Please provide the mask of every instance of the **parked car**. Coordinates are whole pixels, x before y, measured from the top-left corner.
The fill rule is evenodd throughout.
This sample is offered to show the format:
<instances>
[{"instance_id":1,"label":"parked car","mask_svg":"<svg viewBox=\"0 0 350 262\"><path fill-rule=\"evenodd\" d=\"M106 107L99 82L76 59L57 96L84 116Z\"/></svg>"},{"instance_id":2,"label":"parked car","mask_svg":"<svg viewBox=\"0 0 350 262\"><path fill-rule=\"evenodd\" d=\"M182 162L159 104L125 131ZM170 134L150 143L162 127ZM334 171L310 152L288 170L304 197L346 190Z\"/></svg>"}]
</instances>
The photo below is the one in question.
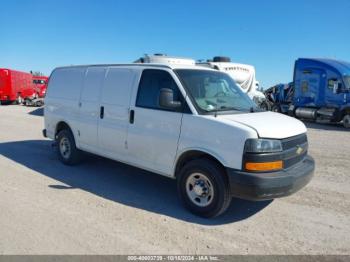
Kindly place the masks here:
<instances>
[{"instance_id":1,"label":"parked car","mask_svg":"<svg viewBox=\"0 0 350 262\"><path fill-rule=\"evenodd\" d=\"M305 186L311 179L315 166L313 158L308 155L307 129L301 121L278 113L260 111L255 104L241 89L228 74L215 70L188 64L173 63L167 64L138 63L126 65L100 65L61 67L54 70L50 77L45 103L45 127L43 134L56 142L58 157L66 165L78 164L84 151L109 158L166 176L177 180L179 196L183 203L191 212L204 217L213 217L221 214L227 209L233 196L253 200L265 200L290 195Z\"/></svg>"}]
</instances>

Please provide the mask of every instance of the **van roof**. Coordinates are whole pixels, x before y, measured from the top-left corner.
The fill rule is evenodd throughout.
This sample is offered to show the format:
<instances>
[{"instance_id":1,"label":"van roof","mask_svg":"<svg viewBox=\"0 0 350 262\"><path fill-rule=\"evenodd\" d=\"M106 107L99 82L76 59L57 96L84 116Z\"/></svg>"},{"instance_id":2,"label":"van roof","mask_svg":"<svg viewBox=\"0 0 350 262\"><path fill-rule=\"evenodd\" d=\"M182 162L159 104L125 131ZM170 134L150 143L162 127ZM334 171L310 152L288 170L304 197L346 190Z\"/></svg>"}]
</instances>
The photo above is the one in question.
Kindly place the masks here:
<instances>
[{"instance_id":1,"label":"van roof","mask_svg":"<svg viewBox=\"0 0 350 262\"><path fill-rule=\"evenodd\" d=\"M126 67L131 67L150 68L150 67L157 68L178 69L189 69L204 70L217 71L210 68L200 66L196 65L191 65L171 64L163 64L143 63L132 63L128 64L99 64L79 65L65 66L57 67L56 69L68 68L81 67L96 67L100 66L107 67L117 66Z\"/></svg>"}]
</instances>

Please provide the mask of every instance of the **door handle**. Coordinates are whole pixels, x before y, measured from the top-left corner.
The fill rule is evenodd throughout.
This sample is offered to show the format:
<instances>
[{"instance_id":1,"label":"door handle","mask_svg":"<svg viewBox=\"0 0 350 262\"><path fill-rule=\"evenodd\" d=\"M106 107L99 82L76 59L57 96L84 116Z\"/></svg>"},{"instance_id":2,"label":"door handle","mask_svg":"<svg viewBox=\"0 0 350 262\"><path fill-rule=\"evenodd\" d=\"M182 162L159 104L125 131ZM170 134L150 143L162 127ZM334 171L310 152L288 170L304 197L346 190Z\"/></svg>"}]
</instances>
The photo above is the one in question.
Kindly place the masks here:
<instances>
[{"instance_id":1,"label":"door handle","mask_svg":"<svg viewBox=\"0 0 350 262\"><path fill-rule=\"evenodd\" d=\"M130 110L129 115L129 120L130 124L133 124L134 122L134 118L135 114L134 110Z\"/></svg>"},{"instance_id":2,"label":"door handle","mask_svg":"<svg viewBox=\"0 0 350 262\"><path fill-rule=\"evenodd\" d=\"M101 106L100 109L100 119L103 119L104 117L104 106Z\"/></svg>"}]
</instances>

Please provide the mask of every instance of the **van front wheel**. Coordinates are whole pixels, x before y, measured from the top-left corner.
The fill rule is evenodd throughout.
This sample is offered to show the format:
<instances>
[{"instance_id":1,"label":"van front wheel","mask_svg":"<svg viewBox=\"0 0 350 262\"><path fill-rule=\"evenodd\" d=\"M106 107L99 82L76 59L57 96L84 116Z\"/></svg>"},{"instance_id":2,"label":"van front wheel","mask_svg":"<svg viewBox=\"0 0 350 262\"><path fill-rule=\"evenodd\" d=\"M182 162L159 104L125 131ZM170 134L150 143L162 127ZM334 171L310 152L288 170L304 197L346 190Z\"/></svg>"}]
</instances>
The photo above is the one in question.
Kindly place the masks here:
<instances>
[{"instance_id":1,"label":"van front wheel","mask_svg":"<svg viewBox=\"0 0 350 262\"><path fill-rule=\"evenodd\" d=\"M80 150L76 148L74 137L71 131L66 129L61 131L60 131L57 136L57 143L58 151L57 149L58 156L61 162L66 165L74 165L80 162L81 158L81 152Z\"/></svg>"},{"instance_id":2,"label":"van front wheel","mask_svg":"<svg viewBox=\"0 0 350 262\"><path fill-rule=\"evenodd\" d=\"M183 167L178 176L178 192L181 200L186 208L196 215L208 218L217 216L223 213L228 208L231 201L231 197L229 185L224 172L216 163L208 159L198 159L190 162Z\"/></svg>"}]
</instances>

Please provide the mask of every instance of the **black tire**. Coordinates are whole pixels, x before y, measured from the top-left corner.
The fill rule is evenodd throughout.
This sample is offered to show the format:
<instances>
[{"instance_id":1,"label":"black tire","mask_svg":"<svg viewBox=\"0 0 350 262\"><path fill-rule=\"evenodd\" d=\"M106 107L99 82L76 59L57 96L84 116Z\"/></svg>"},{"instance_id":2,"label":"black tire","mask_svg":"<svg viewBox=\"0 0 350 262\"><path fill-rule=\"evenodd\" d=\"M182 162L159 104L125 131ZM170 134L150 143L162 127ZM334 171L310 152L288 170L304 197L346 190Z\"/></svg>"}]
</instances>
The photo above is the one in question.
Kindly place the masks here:
<instances>
[{"instance_id":1,"label":"black tire","mask_svg":"<svg viewBox=\"0 0 350 262\"><path fill-rule=\"evenodd\" d=\"M279 105L273 105L271 111L279 113L281 113L281 109Z\"/></svg>"},{"instance_id":2,"label":"black tire","mask_svg":"<svg viewBox=\"0 0 350 262\"><path fill-rule=\"evenodd\" d=\"M348 129L350 129L350 114L345 114L342 121L343 121L343 126Z\"/></svg>"},{"instance_id":3,"label":"black tire","mask_svg":"<svg viewBox=\"0 0 350 262\"><path fill-rule=\"evenodd\" d=\"M216 163L208 159L196 159L198 160L193 160L186 164L180 171L177 177L178 192L180 199L185 207L191 212L199 216L207 218L218 216L227 210L230 204L232 198L228 181L225 171ZM187 192L190 191L191 185L188 184L188 182L194 175L198 173L205 176L211 184L213 189L213 194L211 199L207 206L200 206L199 204L195 204ZM191 189L194 191L194 188Z\"/></svg>"},{"instance_id":4,"label":"black tire","mask_svg":"<svg viewBox=\"0 0 350 262\"><path fill-rule=\"evenodd\" d=\"M42 107L43 105L43 101L37 101L35 104L36 107Z\"/></svg>"},{"instance_id":5,"label":"black tire","mask_svg":"<svg viewBox=\"0 0 350 262\"><path fill-rule=\"evenodd\" d=\"M79 149L76 148L76 145L74 137L71 131L66 129L64 129L58 133L56 141L57 143L57 153L60 160L63 164L68 165L75 165L79 163L81 161L82 153ZM69 148L69 153L66 152L66 155L64 152L63 143L64 143L66 147L68 144Z\"/></svg>"},{"instance_id":6,"label":"black tire","mask_svg":"<svg viewBox=\"0 0 350 262\"><path fill-rule=\"evenodd\" d=\"M270 111L271 109L271 107L267 101L264 101L260 103L259 108L260 108L266 111Z\"/></svg>"}]
</instances>

